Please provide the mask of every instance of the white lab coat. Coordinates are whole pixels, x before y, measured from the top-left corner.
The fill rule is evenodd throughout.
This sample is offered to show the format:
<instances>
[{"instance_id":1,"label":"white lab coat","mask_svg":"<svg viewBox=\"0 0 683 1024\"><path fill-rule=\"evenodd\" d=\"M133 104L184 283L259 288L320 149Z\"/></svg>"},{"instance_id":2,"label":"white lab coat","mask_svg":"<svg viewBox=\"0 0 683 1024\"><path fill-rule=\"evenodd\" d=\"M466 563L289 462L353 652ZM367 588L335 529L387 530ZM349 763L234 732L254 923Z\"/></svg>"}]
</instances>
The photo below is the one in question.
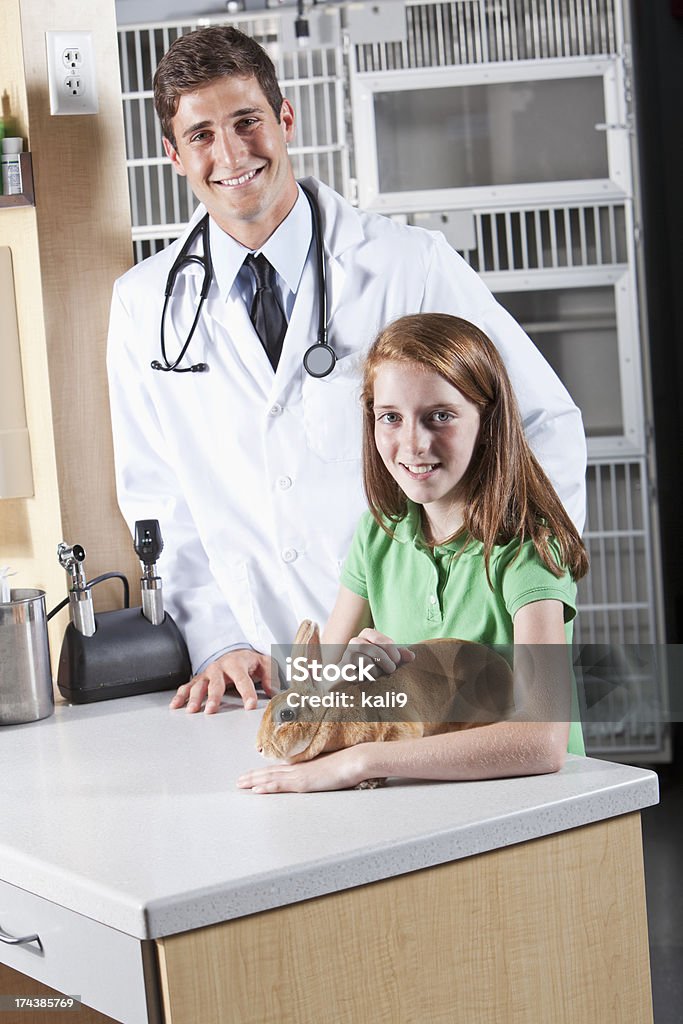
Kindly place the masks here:
<instances>
[{"instance_id":1,"label":"white lab coat","mask_svg":"<svg viewBox=\"0 0 683 1024\"><path fill-rule=\"evenodd\" d=\"M242 301L222 301L214 282L184 364L206 361L210 372L181 374L155 371L149 365L159 355L159 326L167 273L184 238L124 274L114 288L108 350L108 362L119 502L131 530L136 519L159 518L165 546L159 565L167 608L185 635L194 669L214 653L244 640L266 654L272 644L291 643L298 622L307 617L324 623L334 602L340 569L357 520L365 506L360 477L359 368L362 354L380 328L399 315L421 311L449 312L474 322L496 342L511 375L530 442L579 528L584 520L585 445L580 415L563 386L515 321L496 303L486 286L439 234L397 224L381 216L359 212L326 186L308 179L319 200L327 262L330 341L339 357L334 373L319 381L308 376L302 365L303 352L316 340L318 311L313 258L307 260L277 370L274 374ZM166 320L168 358L174 359L191 324L202 279L202 268L192 266L180 274Z\"/></svg>"}]
</instances>

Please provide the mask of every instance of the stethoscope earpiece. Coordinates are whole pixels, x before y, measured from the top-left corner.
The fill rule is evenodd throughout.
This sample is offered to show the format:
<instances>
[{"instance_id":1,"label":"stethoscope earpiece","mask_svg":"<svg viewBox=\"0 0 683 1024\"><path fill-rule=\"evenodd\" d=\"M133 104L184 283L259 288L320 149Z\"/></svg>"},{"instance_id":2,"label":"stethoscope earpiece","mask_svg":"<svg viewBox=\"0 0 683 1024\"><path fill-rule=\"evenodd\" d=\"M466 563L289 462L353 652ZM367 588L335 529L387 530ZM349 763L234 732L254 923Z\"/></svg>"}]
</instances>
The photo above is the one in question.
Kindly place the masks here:
<instances>
[{"instance_id":1,"label":"stethoscope earpiece","mask_svg":"<svg viewBox=\"0 0 683 1024\"><path fill-rule=\"evenodd\" d=\"M207 363L200 363L192 365L189 367L181 369L174 365L163 366L158 360L153 360L150 365L152 369L159 371L192 372L204 372L209 370L209 367Z\"/></svg>"}]
</instances>

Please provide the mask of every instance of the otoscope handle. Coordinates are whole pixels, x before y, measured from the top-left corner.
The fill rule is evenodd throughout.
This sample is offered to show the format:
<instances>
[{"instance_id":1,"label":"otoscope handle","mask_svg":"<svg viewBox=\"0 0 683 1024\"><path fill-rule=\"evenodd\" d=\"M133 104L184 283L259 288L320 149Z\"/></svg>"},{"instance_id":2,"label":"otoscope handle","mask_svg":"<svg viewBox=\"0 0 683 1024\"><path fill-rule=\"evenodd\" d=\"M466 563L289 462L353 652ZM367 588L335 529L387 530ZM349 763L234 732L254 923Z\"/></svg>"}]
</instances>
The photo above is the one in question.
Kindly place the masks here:
<instances>
[{"instance_id":1,"label":"otoscope handle","mask_svg":"<svg viewBox=\"0 0 683 1024\"><path fill-rule=\"evenodd\" d=\"M143 577L141 581L141 588L142 610L144 616L153 625L159 625L163 622L165 615L163 603L162 586L160 577L154 577L150 579Z\"/></svg>"},{"instance_id":2,"label":"otoscope handle","mask_svg":"<svg viewBox=\"0 0 683 1024\"><path fill-rule=\"evenodd\" d=\"M163 542L158 520L136 520L134 546L142 565L143 574L141 580L141 594L143 615L152 625L160 625L164 619L164 613L161 578L156 574L156 562L163 549Z\"/></svg>"},{"instance_id":3,"label":"otoscope handle","mask_svg":"<svg viewBox=\"0 0 683 1024\"><path fill-rule=\"evenodd\" d=\"M87 590L71 590L69 596L69 604L72 622L76 630L84 636L89 637L94 635L96 631L96 627L92 595L89 589Z\"/></svg>"}]
</instances>

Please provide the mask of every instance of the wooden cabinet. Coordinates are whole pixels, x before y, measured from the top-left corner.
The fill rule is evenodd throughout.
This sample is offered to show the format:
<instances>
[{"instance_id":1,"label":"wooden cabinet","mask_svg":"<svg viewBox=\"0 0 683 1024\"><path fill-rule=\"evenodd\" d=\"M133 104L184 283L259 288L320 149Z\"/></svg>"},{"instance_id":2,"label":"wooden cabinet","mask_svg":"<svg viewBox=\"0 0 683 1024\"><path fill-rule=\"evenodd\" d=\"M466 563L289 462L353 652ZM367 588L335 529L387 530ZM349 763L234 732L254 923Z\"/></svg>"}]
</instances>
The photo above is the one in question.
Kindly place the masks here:
<instances>
[{"instance_id":1,"label":"wooden cabinet","mask_svg":"<svg viewBox=\"0 0 683 1024\"><path fill-rule=\"evenodd\" d=\"M527 1024L624 1024L652 1024L647 928L639 812L635 812L515 845L188 932L155 940L156 962L140 956L135 967L125 951L107 953L108 971L98 964L98 941L93 932L81 968L82 987L156 988L164 1024L320 1024L346 1022L453 1024L454 1019L486 1024L520 1020ZM35 983L0 971L0 989L26 995ZM66 1018L73 1024L103 1024L108 1018L98 1015ZM23 1014L3 1016L3 1024L28 1024ZM149 994L150 1022L158 1021L154 992ZM131 1015L124 1024L140 1021Z\"/></svg>"}]
</instances>

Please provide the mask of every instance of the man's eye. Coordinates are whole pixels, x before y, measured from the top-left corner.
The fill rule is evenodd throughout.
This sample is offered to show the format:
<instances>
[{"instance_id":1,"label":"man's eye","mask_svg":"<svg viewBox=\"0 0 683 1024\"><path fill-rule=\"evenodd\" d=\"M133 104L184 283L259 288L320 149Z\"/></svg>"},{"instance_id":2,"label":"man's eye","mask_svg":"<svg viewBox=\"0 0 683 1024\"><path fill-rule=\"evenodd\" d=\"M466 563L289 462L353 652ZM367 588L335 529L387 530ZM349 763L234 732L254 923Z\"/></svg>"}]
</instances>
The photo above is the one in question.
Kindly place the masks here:
<instances>
[{"instance_id":1,"label":"man's eye","mask_svg":"<svg viewBox=\"0 0 683 1024\"><path fill-rule=\"evenodd\" d=\"M205 131L201 131L203 132L198 132L192 135L190 141L192 143L205 141L209 137L209 133Z\"/></svg>"},{"instance_id":2,"label":"man's eye","mask_svg":"<svg viewBox=\"0 0 683 1024\"><path fill-rule=\"evenodd\" d=\"M238 130L243 129L249 129L253 127L259 123L258 118L246 118L238 122L237 126L236 126Z\"/></svg>"}]
</instances>

